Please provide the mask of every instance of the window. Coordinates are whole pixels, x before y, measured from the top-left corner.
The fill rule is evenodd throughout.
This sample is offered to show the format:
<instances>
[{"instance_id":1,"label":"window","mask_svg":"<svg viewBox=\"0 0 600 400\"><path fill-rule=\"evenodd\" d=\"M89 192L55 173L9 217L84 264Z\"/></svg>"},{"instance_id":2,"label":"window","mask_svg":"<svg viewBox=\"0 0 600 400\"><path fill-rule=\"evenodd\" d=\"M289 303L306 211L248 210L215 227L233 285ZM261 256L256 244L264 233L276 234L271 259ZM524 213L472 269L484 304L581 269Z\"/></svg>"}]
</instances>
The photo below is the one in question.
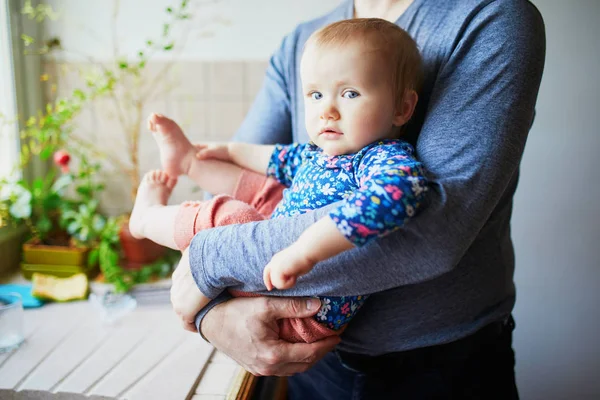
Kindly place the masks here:
<instances>
[{"instance_id":1,"label":"window","mask_svg":"<svg viewBox=\"0 0 600 400\"><path fill-rule=\"evenodd\" d=\"M18 124L16 123L17 111L15 79L14 72L10 23L10 15L7 1L0 1L0 178L6 176L11 172L14 165L18 158Z\"/></svg>"}]
</instances>

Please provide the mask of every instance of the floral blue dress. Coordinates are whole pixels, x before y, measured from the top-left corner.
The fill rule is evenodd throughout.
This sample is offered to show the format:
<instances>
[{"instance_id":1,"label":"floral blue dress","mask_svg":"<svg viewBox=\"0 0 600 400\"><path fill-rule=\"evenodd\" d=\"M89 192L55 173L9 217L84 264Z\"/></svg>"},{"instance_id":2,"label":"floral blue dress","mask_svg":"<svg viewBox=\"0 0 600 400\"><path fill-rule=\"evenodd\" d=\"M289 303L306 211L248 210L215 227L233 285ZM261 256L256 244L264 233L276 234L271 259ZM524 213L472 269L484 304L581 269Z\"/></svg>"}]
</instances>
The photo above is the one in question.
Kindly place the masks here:
<instances>
[{"instance_id":1,"label":"floral blue dress","mask_svg":"<svg viewBox=\"0 0 600 400\"><path fill-rule=\"evenodd\" d=\"M340 205L328 213L341 233L356 246L361 246L375 239L386 235L398 229L423 208L424 194L427 190L427 182L422 164L415 158L412 146L401 139L376 141L355 153L329 157L318 147L311 143L304 144L276 145L268 166L267 175L273 177L286 186L282 199L272 214L272 218L284 217L304 213L340 201ZM332 329L337 330L345 326L356 314L368 297L367 295L337 297L321 297L322 307L314 319Z\"/></svg>"}]
</instances>

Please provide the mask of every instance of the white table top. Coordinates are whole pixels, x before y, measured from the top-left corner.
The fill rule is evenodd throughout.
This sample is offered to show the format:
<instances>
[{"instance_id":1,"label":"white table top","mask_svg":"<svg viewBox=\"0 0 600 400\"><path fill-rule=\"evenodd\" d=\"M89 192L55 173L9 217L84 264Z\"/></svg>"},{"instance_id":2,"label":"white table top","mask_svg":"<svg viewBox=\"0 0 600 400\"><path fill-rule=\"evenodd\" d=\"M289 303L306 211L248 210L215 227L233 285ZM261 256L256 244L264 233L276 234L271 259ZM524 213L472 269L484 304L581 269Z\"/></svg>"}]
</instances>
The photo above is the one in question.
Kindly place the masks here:
<instances>
[{"instance_id":1,"label":"white table top","mask_svg":"<svg viewBox=\"0 0 600 400\"><path fill-rule=\"evenodd\" d=\"M195 334L183 330L179 321L169 305L138 306L135 310L111 325L103 322L98 312L86 301L79 302L46 304L42 308L25 310L25 342L15 351L0 355L0 398L29 399L58 398L49 393L63 393L60 399L128 399L132 400L173 399L185 399L200 400L236 398L234 383L245 372L232 360L217 351Z\"/></svg>"}]
</instances>

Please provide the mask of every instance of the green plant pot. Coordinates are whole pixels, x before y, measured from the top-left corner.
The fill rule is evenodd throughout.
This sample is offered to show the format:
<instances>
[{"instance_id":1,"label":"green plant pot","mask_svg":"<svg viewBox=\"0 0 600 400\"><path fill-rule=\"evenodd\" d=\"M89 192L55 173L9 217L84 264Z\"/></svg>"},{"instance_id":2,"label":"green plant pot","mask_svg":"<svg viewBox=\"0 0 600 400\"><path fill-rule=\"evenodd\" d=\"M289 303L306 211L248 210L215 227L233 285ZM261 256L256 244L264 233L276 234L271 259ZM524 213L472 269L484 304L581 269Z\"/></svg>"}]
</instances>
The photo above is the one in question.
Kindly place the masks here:
<instances>
[{"instance_id":1,"label":"green plant pot","mask_svg":"<svg viewBox=\"0 0 600 400\"><path fill-rule=\"evenodd\" d=\"M23 244L23 263L28 264L67 266L83 267L87 265L89 249L87 248L70 247L62 246L51 246L39 244L35 239L32 239Z\"/></svg>"},{"instance_id":2,"label":"green plant pot","mask_svg":"<svg viewBox=\"0 0 600 400\"><path fill-rule=\"evenodd\" d=\"M65 265L32 264L22 263L21 266L21 271L24 278L31 280L33 273L41 273L47 275L51 275L63 278L64 277L68 277L78 273L85 273L89 279L93 279L98 274L98 267L93 267Z\"/></svg>"},{"instance_id":3,"label":"green plant pot","mask_svg":"<svg viewBox=\"0 0 600 400\"><path fill-rule=\"evenodd\" d=\"M0 274L8 273L17 269L21 258L21 247L28 229L24 226L20 226L18 227L4 227L0 228Z\"/></svg>"}]
</instances>

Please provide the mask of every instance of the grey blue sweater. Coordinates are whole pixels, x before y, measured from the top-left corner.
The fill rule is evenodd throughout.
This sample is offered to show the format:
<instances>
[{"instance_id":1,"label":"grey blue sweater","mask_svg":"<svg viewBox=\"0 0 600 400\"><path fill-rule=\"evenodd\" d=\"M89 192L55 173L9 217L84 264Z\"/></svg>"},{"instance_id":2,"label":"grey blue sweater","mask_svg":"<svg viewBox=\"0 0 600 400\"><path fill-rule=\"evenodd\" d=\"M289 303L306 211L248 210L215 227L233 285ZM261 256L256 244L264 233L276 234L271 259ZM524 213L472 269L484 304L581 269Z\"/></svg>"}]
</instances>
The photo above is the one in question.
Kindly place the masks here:
<instances>
[{"instance_id":1,"label":"grey blue sweater","mask_svg":"<svg viewBox=\"0 0 600 400\"><path fill-rule=\"evenodd\" d=\"M267 293L279 296L350 295L373 294L343 335L340 350L373 355L450 342L471 334L484 325L509 316L515 303L514 253L510 235L510 219L521 159L529 130L534 118L534 108L544 65L545 37L543 20L535 7L526 0L415 0L396 23L411 34L419 46L425 64L425 81L414 118L408 128L407 138L415 144L418 157L426 167L431 186L427 209L412 222L393 234L320 263L291 290ZM190 259L193 275L201 292L219 302L228 298L222 293L225 287L267 294L262 279L262 269L275 253L293 243L307 227L329 213L331 206L299 216L217 228L198 233L190 245ZM303 45L312 32L328 23L352 17L353 1L345 1L326 16L302 24L286 37L270 61L263 86L236 136L236 140L258 143L307 142L299 70ZM210 306L196 318L198 323Z\"/></svg>"}]
</instances>

